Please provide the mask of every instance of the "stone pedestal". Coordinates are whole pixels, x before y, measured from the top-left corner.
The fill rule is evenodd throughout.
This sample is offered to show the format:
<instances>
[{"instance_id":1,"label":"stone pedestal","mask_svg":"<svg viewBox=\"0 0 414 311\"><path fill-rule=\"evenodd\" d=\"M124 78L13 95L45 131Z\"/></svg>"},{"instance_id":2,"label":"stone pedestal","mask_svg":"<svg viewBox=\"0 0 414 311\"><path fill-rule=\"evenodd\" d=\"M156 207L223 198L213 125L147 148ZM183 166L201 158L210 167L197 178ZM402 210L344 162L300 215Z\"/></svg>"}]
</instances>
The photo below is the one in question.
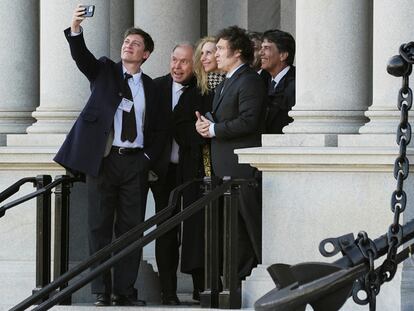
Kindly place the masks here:
<instances>
[{"instance_id":1,"label":"stone pedestal","mask_svg":"<svg viewBox=\"0 0 414 311\"><path fill-rule=\"evenodd\" d=\"M391 195L395 187L395 181L392 174L394 161L398 150L392 147L386 148L334 147L287 147L266 145L260 148L236 150L240 163L249 163L263 172L263 220L262 263L243 284L243 295L247 295L243 307L249 307L270 288L275 287L269 275L267 281L264 268L274 263L296 264L301 262L314 261L332 262L340 257L325 258L320 255L318 250L319 242L326 238L335 237L349 233L357 234L362 229L373 239L385 234L393 218L389 205ZM378 296L378 311L399 310L401 268L396 278L381 290L389 292ZM414 177L410 176L404 186L408 194L408 209L413 207ZM343 310L362 310L351 299ZM409 150L409 159L413 158L414 150Z\"/></svg>"},{"instance_id":2,"label":"stone pedestal","mask_svg":"<svg viewBox=\"0 0 414 311\"><path fill-rule=\"evenodd\" d=\"M0 284L2 284L2 298L0 302L0 310L6 310L5 305L11 306L16 304L31 294L35 286L35 256L36 234L36 200L32 199L22 204L9 209L6 213L0 220L0 245L3 246L0 255ZM53 156L56 151L55 148L31 148L31 149L15 147L2 147L0 150L0 191L2 191L20 179L26 177L34 177L41 174L60 175L64 173L61 167L51 161ZM2 202L1 205L21 197L36 190L30 182L21 187L19 192L6 201Z\"/></svg>"}]
</instances>

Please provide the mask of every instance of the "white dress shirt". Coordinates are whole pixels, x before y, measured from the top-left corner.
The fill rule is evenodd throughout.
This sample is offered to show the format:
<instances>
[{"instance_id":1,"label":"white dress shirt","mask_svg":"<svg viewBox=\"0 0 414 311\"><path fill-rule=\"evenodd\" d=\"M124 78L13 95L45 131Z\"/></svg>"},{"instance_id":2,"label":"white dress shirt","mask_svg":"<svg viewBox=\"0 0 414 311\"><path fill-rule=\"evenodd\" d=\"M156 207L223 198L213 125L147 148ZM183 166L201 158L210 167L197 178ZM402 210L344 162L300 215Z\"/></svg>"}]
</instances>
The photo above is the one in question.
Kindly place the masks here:
<instances>
[{"instance_id":1,"label":"white dress shirt","mask_svg":"<svg viewBox=\"0 0 414 311\"><path fill-rule=\"evenodd\" d=\"M290 66L287 66L274 77L272 77L272 81L275 81L275 89L276 87L283 77L286 75L290 68Z\"/></svg>"},{"instance_id":2,"label":"white dress shirt","mask_svg":"<svg viewBox=\"0 0 414 311\"><path fill-rule=\"evenodd\" d=\"M123 142L121 140L122 122L122 118L123 110L118 106L117 110L114 117L114 139L112 144L113 146L134 148L137 147L142 148L144 144L143 130L145 113L145 96L142 81L142 71L141 71L131 76L133 77L127 80L133 97L134 107L135 114L137 126L137 135L136 139L132 143L127 140ZM80 32L76 33L71 31L71 36L76 36L80 35L83 31L82 27L80 27ZM123 73L124 75L127 71L123 65Z\"/></svg>"},{"instance_id":3,"label":"white dress shirt","mask_svg":"<svg viewBox=\"0 0 414 311\"><path fill-rule=\"evenodd\" d=\"M137 135L136 139L132 142L127 140L123 142L121 141L122 121L123 110L121 108L121 103L118 107L114 117L114 135L113 146L122 147L135 148L137 147L142 148L144 145L144 137L143 132L145 109L145 97L144 90L142 82L142 71L141 71L131 76L133 77L127 80L132 94L137 127ZM127 72L125 67L123 67L123 73Z\"/></svg>"},{"instance_id":4,"label":"white dress shirt","mask_svg":"<svg viewBox=\"0 0 414 311\"><path fill-rule=\"evenodd\" d=\"M172 105L171 109L174 110L175 107L178 103L179 99L182 94L185 87L183 85L173 81L172 88ZM177 164L179 161L179 146L175 140L174 137L172 141L172 146L170 158L170 162L173 163Z\"/></svg>"}]
</instances>

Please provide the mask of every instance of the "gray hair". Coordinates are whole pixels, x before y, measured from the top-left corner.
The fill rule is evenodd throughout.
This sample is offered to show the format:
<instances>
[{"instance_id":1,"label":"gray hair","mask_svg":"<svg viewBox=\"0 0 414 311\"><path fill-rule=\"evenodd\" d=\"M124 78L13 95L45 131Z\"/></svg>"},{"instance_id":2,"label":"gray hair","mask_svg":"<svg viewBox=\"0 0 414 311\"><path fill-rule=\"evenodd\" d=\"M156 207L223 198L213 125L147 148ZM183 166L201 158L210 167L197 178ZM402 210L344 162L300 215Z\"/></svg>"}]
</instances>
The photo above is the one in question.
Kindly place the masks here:
<instances>
[{"instance_id":1,"label":"gray hair","mask_svg":"<svg viewBox=\"0 0 414 311\"><path fill-rule=\"evenodd\" d=\"M172 50L173 53L178 47L189 47L193 50L195 49L194 45L191 42L187 41L184 41L177 43Z\"/></svg>"}]
</instances>

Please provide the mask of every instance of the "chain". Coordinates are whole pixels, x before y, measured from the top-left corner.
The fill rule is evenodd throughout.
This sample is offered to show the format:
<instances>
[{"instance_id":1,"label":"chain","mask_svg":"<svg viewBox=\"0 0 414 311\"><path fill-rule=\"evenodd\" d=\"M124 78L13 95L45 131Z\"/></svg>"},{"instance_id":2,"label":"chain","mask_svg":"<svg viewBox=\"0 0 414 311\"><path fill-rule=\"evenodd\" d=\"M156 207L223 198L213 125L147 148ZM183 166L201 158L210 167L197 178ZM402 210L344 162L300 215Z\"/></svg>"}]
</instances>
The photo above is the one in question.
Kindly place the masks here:
<instances>
[{"instance_id":1,"label":"chain","mask_svg":"<svg viewBox=\"0 0 414 311\"><path fill-rule=\"evenodd\" d=\"M367 233L364 231L360 231L358 235L356 242L360 250L364 257L368 259L369 265L369 269L368 273L364 276L358 279L353 289L353 299L356 303L361 305L365 305L369 303L370 307L370 311L375 311L376 301L376 297L380 291L380 287L382 283L380 276L375 269L374 262L375 258L377 258L377 250L373 241L369 239ZM364 299L360 298L358 295L361 291L365 292L366 298Z\"/></svg>"},{"instance_id":2,"label":"chain","mask_svg":"<svg viewBox=\"0 0 414 311\"><path fill-rule=\"evenodd\" d=\"M409 173L409 162L406 153L407 147L411 140L411 136L412 132L410 123L408 121L408 113L412 106L413 96L412 91L409 86L409 79L414 61L414 41L400 46L400 55L394 56L390 61L387 69L390 74L398 77L402 77L402 86L399 91L398 96L398 102L397 106L400 111L400 120L397 130L396 141L399 146L399 153L394 163L394 177L396 180L396 188L391 197L391 210L394 214L392 224L388 227L387 237L388 247L386 259L377 270L374 266L374 261L377 257L375 245L368 237L366 232L359 232L357 240L357 244L363 255L369 261L369 270L367 274L356 281L353 291L353 298L356 303L363 305L369 304L370 311L376 311L376 295L378 295L381 285L392 280L396 273L398 264L397 259L397 254L398 248L402 243L402 227L400 223L401 214L405 211L407 202L407 195L403 188L404 182L407 178ZM365 300L358 297L359 291L364 291L366 295Z\"/></svg>"},{"instance_id":3,"label":"chain","mask_svg":"<svg viewBox=\"0 0 414 311\"><path fill-rule=\"evenodd\" d=\"M408 121L408 112L412 106L412 91L409 86L409 75L408 73L403 76L403 82L398 97L398 109L401 111L400 122L397 128L397 142L399 146L399 154L394 163L394 177L397 182L396 190L393 193L391 197L391 211L394 213L393 222L389 227L387 235L388 243L388 247L387 256L380 270L381 278L386 282L392 280L397 270L397 261L396 263L397 250L402 242L402 227L400 223L400 215L406 210L407 197L406 193L403 189L404 180L407 179L409 172L409 162L406 154L406 150L411 140L411 127Z\"/></svg>"}]
</instances>

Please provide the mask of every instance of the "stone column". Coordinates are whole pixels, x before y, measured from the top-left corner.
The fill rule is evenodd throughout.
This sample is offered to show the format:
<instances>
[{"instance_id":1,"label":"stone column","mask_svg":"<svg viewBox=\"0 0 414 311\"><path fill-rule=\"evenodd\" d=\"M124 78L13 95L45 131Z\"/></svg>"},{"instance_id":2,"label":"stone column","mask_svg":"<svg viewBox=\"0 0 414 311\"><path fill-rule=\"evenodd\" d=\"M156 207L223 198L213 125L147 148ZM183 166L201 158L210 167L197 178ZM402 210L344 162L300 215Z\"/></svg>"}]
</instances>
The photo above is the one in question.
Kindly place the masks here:
<instances>
[{"instance_id":1,"label":"stone column","mask_svg":"<svg viewBox=\"0 0 414 311\"><path fill-rule=\"evenodd\" d=\"M376 0L374 3L374 13L373 22L374 26L373 39L373 96L372 105L365 114L371 121L360 129L360 133L367 134L391 134L395 135L400 114L397 108L397 97L398 91L401 86L401 80L389 75L386 71L387 62L392 55L396 55L401 44L412 41L414 37L414 22L412 8L413 2L409 0L401 0L397 2L390 0ZM394 140L394 137L390 139Z\"/></svg>"},{"instance_id":2,"label":"stone column","mask_svg":"<svg viewBox=\"0 0 414 311\"><path fill-rule=\"evenodd\" d=\"M281 0L248 0L247 7L247 23L246 28L251 31L257 31L262 32L269 29L280 28L281 26L282 13L281 6Z\"/></svg>"},{"instance_id":3,"label":"stone column","mask_svg":"<svg viewBox=\"0 0 414 311\"><path fill-rule=\"evenodd\" d=\"M68 45L62 31L70 25L73 10L79 1L66 1L44 0L41 4L40 12L41 22L40 61L41 65L40 76L40 105L32 115L38 120L26 130L31 134L66 134L70 129L79 113L85 104L89 94L89 84L87 80L79 71L71 58ZM96 57L116 55L115 49L119 51L120 43L122 39L122 31L119 26L132 25L132 1L122 1L122 5L115 6L104 0L97 0L94 2L96 7L94 16L85 20L83 24L85 39L90 50Z\"/></svg>"},{"instance_id":4,"label":"stone column","mask_svg":"<svg viewBox=\"0 0 414 311\"><path fill-rule=\"evenodd\" d=\"M134 13L133 8L134 4L134 0L123 0L121 1L110 1L109 8L109 20L110 34L109 43L110 53L109 55L112 60L116 61L120 61L120 52L123 41L123 35L126 29L131 28L134 24Z\"/></svg>"},{"instance_id":5,"label":"stone column","mask_svg":"<svg viewBox=\"0 0 414 311\"><path fill-rule=\"evenodd\" d=\"M200 38L200 2L191 0L177 0L173 1L155 0L150 1L142 0L135 0L134 13L134 24L138 27L142 28L151 35L155 43L155 49L148 61L143 65L143 71L154 78L169 72L169 65L170 55L173 48L177 43L185 41L194 43Z\"/></svg>"},{"instance_id":6,"label":"stone column","mask_svg":"<svg viewBox=\"0 0 414 311\"><path fill-rule=\"evenodd\" d=\"M296 0L296 63L298 68L296 78L296 104L290 114L295 121L283 129L285 133L336 134L357 133L359 128L367 121L363 114L370 102L371 82L371 42L372 2L355 0L346 1L320 0L313 1Z\"/></svg>"},{"instance_id":7,"label":"stone column","mask_svg":"<svg viewBox=\"0 0 414 311\"><path fill-rule=\"evenodd\" d=\"M296 39L296 0L280 0L280 29L284 31L291 33Z\"/></svg>"},{"instance_id":8,"label":"stone column","mask_svg":"<svg viewBox=\"0 0 414 311\"><path fill-rule=\"evenodd\" d=\"M248 27L248 0L229 0L225 1L217 0L208 0L208 34L214 35L221 29L233 25L238 25L239 27L246 28Z\"/></svg>"},{"instance_id":9,"label":"stone column","mask_svg":"<svg viewBox=\"0 0 414 311\"><path fill-rule=\"evenodd\" d=\"M0 40L3 44L3 48L0 51L0 57L2 68L0 74L0 134L7 133L24 133L26 128L33 122L31 114L38 104L39 96L39 50L38 46L39 34L39 1L34 1L19 0L15 1L2 1L2 11L4 12L0 21L0 26L2 30L0 33ZM0 141L1 145L5 139L1 139Z\"/></svg>"},{"instance_id":10,"label":"stone column","mask_svg":"<svg viewBox=\"0 0 414 311\"><path fill-rule=\"evenodd\" d=\"M281 14L281 0L228 0L224 1L218 0L208 0L208 34L215 35L220 29L234 25L253 31L264 31L273 28L280 28Z\"/></svg>"}]
</instances>

